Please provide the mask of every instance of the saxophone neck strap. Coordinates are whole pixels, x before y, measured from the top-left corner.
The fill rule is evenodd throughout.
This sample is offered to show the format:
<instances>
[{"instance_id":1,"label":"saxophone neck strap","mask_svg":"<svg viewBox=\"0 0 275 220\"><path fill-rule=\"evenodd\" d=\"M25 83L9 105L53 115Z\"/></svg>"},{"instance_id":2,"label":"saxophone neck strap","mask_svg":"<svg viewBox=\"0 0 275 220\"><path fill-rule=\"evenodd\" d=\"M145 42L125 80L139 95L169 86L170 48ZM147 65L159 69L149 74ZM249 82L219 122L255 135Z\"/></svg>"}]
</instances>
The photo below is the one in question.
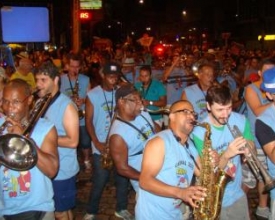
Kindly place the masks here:
<instances>
[{"instance_id":1,"label":"saxophone neck strap","mask_svg":"<svg viewBox=\"0 0 275 220\"><path fill-rule=\"evenodd\" d=\"M49 105L48 105L47 109L55 102L61 93L59 90L52 98ZM44 117L47 111L48 110L46 110L41 117L42 119Z\"/></svg>"}]
</instances>

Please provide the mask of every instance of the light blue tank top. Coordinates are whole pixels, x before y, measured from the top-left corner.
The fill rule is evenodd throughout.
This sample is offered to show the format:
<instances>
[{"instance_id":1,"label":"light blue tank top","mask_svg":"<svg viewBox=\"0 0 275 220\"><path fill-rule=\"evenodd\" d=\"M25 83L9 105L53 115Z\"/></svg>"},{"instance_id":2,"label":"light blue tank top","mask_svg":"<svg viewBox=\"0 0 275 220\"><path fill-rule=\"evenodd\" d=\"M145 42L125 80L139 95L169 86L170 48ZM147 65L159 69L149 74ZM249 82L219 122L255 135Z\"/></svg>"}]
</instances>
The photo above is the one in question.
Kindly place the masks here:
<instances>
[{"instance_id":1,"label":"light blue tank top","mask_svg":"<svg viewBox=\"0 0 275 220\"><path fill-rule=\"evenodd\" d=\"M170 105L177 101L181 99L181 95L184 89L187 85L187 82L182 82L180 79L181 76L185 76L186 74L183 68L181 68L175 67L172 71L169 77L173 78L174 77L179 77L179 80L173 83L168 83L166 84L167 98L167 104Z\"/></svg>"},{"instance_id":2,"label":"light blue tank top","mask_svg":"<svg viewBox=\"0 0 275 220\"><path fill-rule=\"evenodd\" d=\"M127 124L118 120L115 120L111 128L109 136L111 137L114 134L116 134L122 137L122 138L126 143L128 150L128 164L139 172L141 169L141 164L144 146L146 140L138 131ZM150 116L147 112L143 112L141 113L146 119L146 120L141 116L140 115L136 117L134 121L130 121L131 125L132 124L139 129L149 138L154 134L154 131L152 131L151 126L153 126L153 124L152 120ZM134 180L130 180L133 187L136 192L138 191L138 181Z\"/></svg>"},{"instance_id":3,"label":"light blue tank top","mask_svg":"<svg viewBox=\"0 0 275 220\"><path fill-rule=\"evenodd\" d=\"M30 211L54 211L53 191L51 179L50 179L44 174L35 166L31 169L27 171L21 171L21 172L12 170L2 165L0 168L0 191L3 202L4 207L0 207L0 215L11 215L23 212ZM54 125L46 119L39 119L31 135L31 137L35 142L38 147L40 147L45 137ZM4 122L4 118L0 118L0 125Z\"/></svg>"},{"instance_id":4,"label":"light blue tank top","mask_svg":"<svg viewBox=\"0 0 275 220\"><path fill-rule=\"evenodd\" d=\"M79 169L79 166L77 158L77 153L76 148L68 148L60 146L58 148L60 164L58 173L54 180L63 180L68 179L74 176L78 173ZM49 119L50 121L54 123L57 130L58 136L65 136L66 134L65 127L64 129L63 122L65 120L70 120L68 119L64 119L64 115L65 111L69 104L74 104L67 96L62 93L61 92L59 96L55 101L48 109L45 115L45 118Z\"/></svg>"},{"instance_id":5,"label":"light blue tank top","mask_svg":"<svg viewBox=\"0 0 275 220\"><path fill-rule=\"evenodd\" d=\"M155 135L160 138L164 141L165 149L165 156L163 165L156 178L162 182L168 185L182 188L186 188L190 185L193 175L195 167L194 159L198 158L198 154L191 140L188 140L188 149L186 146L182 146L176 139L173 134L171 130L165 130ZM139 188L138 198L137 203L135 210L135 215L137 220L168 219L178 220L182 219L182 212L179 207L182 202L180 199L170 198L158 196L142 189L143 188Z\"/></svg>"},{"instance_id":6,"label":"light blue tank top","mask_svg":"<svg viewBox=\"0 0 275 220\"><path fill-rule=\"evenodd\" d=\"M101 86L97 86L88 92L87 96L89 100L93 105L94 114L93 121L89 122L94 125L96 135L99 141L105 143L110 126L111 120L112 119L115 106L115 90L113 91L107 91L103 90ZM92 149L94 154L100 154L100 152L95 148L93 141L92 144ZM111 116L110 118L110 114L111 112Z\"/></svg>"},{"instance_id":7,"label":"light blue tank top","mask_svg":"<svg viewBox=\"0 0 275 220\"><path fill-rule=\"evenodd\" d=\"M230 160L233 166L229 166L233 169L236 168L235 177L226 185L222 203L222 207L227 207L231 205L240 198L244 195L244 193L241 187L242 183L242 170L241 159L239 154ZM221 155L228 147L229 143L236 139L232 135L227 126L219 127L220 128L211 125L211 136L212 148L217 151ZM243 134L246 122L245 116L234 112L232 112L229 118L228 122L232 129L235 124ZM203 141L206 129L201 127L196 126L192 133L193 138L198 138ZM209 123L209 115L202 121Z\"/></svg>"},{"instance_id":8,"label":"light blue tank top","mask_svg":"<svg viewBox=\"0 0 275 220\"><path fill-rule=\"evenodd\" d=\"M190 101L193 107L195 112L198 113L198 121L202 121L207 115L208 113L206 105L205 95L206 95L204 91L203 91L199 88L198 84L194 84L185 88L184 91L188 100L189 101Z\"/></svg>"},{"instance_id":9,"label":"light blue tank top","mask_svg":"<svg viewBox=\"0 0 275 220\"><path fill-rule=\"evenodd\" d=\"M247 117L249 121L251 126L251 130L255 138L254 137L254 141L256 148L261 149L260 143L258 141L255 134L255 125L256 117L253 112L249 105L246 105L247 109ZM269 103L269 100L267 98L263 98L260 89L253 83L247 86L253 89L256 93L262 105ZM246 93L246 90L245 91Z\"/></svg>"},{"instance_id":10,"label":"light blue tank top","mask_svg":"<svg viewBox=\"0 0 275 220\"><path fill-rule=\"evenodd\" d=\"M263 122L271 128L275 133L274 121L275 123L275 106L273 105L272 105L266 109L257 119L261 120ZM267 160L268 170L269 174L274 178L275 178L275 165L267 156ZM270 191L270 195L273 200L275 199L275 189L273 189Z\"/></svg>"},{"instance_id":11,"label":"light blue tank top","mask_svg":"<svg viewBox=\"0 0 275 220\"><path fill-rule=\"evenodd\" d=\"M72 88L71 88L70 82L67 74L63 75L61 75L60 79L61 83L60 87L60 91L66 95L70 98L72 95L72 89L73 87L74 88L76 81L71 79ZM80 98L86 98L87 91L89 86L89 77L86 76L82 74L80 74L78 75L79 85L79 89L78 93ZM85 118L84 118L79 121L81 127L85 125ZM85 104L83 104L80 108L83 110L85 110Z\"/></svg>"}]
</instances>

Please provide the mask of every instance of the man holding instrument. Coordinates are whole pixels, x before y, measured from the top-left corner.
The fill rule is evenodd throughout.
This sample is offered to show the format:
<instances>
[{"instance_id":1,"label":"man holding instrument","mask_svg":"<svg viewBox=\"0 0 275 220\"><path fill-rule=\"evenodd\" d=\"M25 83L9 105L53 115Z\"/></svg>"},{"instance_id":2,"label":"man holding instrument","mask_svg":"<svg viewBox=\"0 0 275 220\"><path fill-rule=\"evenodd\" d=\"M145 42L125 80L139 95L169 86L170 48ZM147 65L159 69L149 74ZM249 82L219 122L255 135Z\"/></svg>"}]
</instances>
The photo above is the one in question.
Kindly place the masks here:
<instances>
[{"instance_id":1,"label":"man holding instrument","mask_svg":"<svg viewBox=\"0 0 275 220\"><path fill-rule=\"evenodd\" d=\"M114 114L116 104L115 101L115 96L118 77L121 74L119 65L115 63L112 62L104 64L103 68L103 74L102 84L94 88L88 92L86 100L86 110L85 118L87 130L92 140L92 147L93 153L92 157L93 167L92 165L93 173L93 188L91 191L86 214L82 220L93 220L98 212L100 199L103 192L104 188L108 181L111 173L111 171L102 167L101 158L102 160L102 154L106 154L107 142L108 142L107 138ZM127 211L128 197L128 188L129 180L115 173L116 195L117 202L115 215L126 220L130 220L134 217Z\"/></svg>"},{"instance_id":2,"label":"man holding instrument","mask_svg":"<svg viewBox=\"0 0 275 220\"><path fill-rule=\"evenodd\" d=\"M34 126L30 138L35 145L35 149L38 157L37 164L32 168L28 170L18 171L9 168L4 165L0 166L0 200L3 198L3 208L0 201L0 218L16 220L26 219L33 220L54 220L54 211L53 190L51 179L55 176L58 171L59 161L57 147L57 133L54 124L45 119L40 118L36 124L28 125L30 126ZM21 135L24 130L22 123L25 121L30 119L31 108L33 100L30 86L24 81L20 79L13 79L4 88L3 92L2 105L4 113L7 117L8 127L3 129L3 134L19 134ZM0 118L0 126L5 122L5 118ZM1 214L5 216L1 218Z\"/></svg>"},{"instance_id":3,"label":"man holding instrument","mask_svg":"<svg viewBox=\"0 0 275 220\"><path fill-rule=\"evenodd\" d=\"M225 186L224 195L222 201L222 207L220 217L221 220L240 220L249 219L249 215L247 198L242 188L242 177L241 154L248 154L248 149L244 148L248 142L253 147L253 138L248 120L243 115L233 112L232 111L232 97L230 90L227 86L217 85L209 88L206 95L206 98L208 113L207 117L202 120L201 123L208 123L211 127L211 136L212 148L220 154L219 168L226 171L226 173L233 179ZM205 144L204 141L205 129L200 127L195 127L192 134L195 145L200 154L202 154L202 150ZM230 127L233 128L237 126L241 133L239 137L234 136ZM216 195L209 195L213 197Z\"/></svg>"},{"instance_id":4,"label":"man holding instrument","mask_svg":"<svg viewBox=\"0 0 275 220\"><path fill-rule=\"evenodd\" d=\"M79 120L77 110L77 108L70 98L59 92L59 73L57 68L49 61L47 61L40 66L35 73L35 77L38 90L39 88L38 96L43 97L50 93L52 96L52 101L44 117L54 123L58 133L58 149L60 161L59 171L53 181L55 208L55 216L57 220L73 220L73 214L71 209L75 206L76 198L76 176L79 170L79 166L77 158L77 153L76 149L78 144L79 136Z\"/></svg>"},{"instance_id":5,"label":"man holding instrument","mask_svg":"<svg viewBox=\"0 0 275 220\"><path fill-rule=\"evenodd\" d=\"M191 186L192 182L193 174L199 176L200 163L198 153L192 141L190 140L189 135L193 129L197 115L194 110L190 102L185 100L181 100L172 104L170 108L169 121L169 128L156 134L153 138L149 140L146 144L143 156L141 172L139 180L140 187L135 212L137 220L168 219L179 220L183 218L181 208L182 202L195 206L195 202L203 199L207 195L206 189L200 186Z\"/></svg>"}]
</instances>

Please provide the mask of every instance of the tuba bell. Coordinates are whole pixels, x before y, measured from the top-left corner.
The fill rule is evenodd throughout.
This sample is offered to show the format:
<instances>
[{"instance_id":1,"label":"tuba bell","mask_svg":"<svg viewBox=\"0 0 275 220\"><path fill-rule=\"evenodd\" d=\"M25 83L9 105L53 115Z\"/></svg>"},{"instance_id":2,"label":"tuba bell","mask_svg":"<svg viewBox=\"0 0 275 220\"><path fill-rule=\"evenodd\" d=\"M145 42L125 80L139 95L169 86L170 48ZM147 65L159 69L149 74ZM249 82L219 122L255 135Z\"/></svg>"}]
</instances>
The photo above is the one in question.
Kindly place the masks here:
<instances>
[{"instance_id":1,"label":"tuba bell","mask_svg":"<svg viewBox=\"0 0 275 220\"><path fill-rule=\"evenodd\" d=\"M1 164L10 169L18 171L23 171L28 170L32 168L36 165L38 158L36 149L36 145L30 137L32 132L35 125L39 119L46 111L49 105L52 98L51 94L49 94L44 97L37 100L30 114L30 119L26 122L21 122L24 129L22 135L9 133L0 136L0 166ZM6 120L0 128L1 135L9 123Z\"/></svg>"}]
</instances>

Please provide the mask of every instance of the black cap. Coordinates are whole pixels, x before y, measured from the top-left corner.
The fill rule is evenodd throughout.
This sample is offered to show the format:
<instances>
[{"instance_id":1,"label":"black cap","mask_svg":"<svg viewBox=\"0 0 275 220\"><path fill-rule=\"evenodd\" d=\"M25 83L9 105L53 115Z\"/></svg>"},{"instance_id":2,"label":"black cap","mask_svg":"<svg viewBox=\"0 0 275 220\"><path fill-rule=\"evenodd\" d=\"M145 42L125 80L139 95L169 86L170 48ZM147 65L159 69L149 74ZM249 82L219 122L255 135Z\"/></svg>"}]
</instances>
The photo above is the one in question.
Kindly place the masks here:
<instances>
[{"instance_id":1,"label":"black cap","mask_svg":"<svg viewBox=\"0 0 275 220\"><path fill-rule=\"evenodd\" d=\"M113 62L108 62L110 63L106 63L103 67L102 73L103 72L105 74L119 74L121 73L121 69L119 65L117 63Z\"/></svg>"},{"instance_id":2,"label":"black cap","mask_svg":"<svg viewBox=\"0 0 275 220\"><path fill-rule=\"evenodd\" d=\"M116 103L117 103L119 99L124 97L132 93L134 93L138 92L133 85L129 84L125 84L127 85L122 85L121 87L117 89L115 97L116 99Z\"/></svg>"}]
</instances>

